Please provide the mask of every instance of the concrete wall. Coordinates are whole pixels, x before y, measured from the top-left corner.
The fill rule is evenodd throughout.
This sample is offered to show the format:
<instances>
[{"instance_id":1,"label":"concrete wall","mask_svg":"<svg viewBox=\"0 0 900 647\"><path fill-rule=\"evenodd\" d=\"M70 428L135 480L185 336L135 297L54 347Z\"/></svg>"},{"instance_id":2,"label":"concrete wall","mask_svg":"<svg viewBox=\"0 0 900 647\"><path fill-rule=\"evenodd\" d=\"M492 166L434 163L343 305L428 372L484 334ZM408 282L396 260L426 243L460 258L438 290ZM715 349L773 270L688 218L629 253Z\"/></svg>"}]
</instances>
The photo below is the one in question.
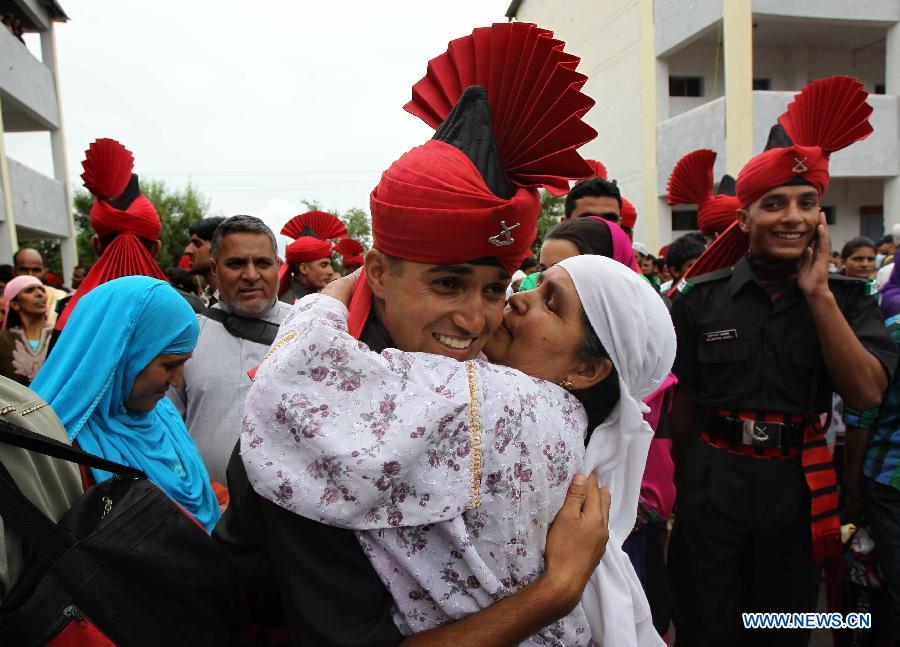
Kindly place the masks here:
<instances>
[{"instance_id":1,"label":"concrete wall","mask_svg":"<svg viewBox=\"0 0 900 647\"><path fill-rule=\"evenodd\" d=\"M883 84L885 80L885 53L883 48L869 48L855 53L850 50L795 47L754 47L754 78L770 78L772 91L798 91L811 80L828 76L842 74L853 76L863 82L869 92L874 92L876 84Z\"/></svg>"},{"instance_id":2,"label":"concrete wall","mask_svg":"<svg viewBox=\"0 0 900 647\"><path fill-rule=\"evenodd\" d=\"M897 175L900 170L900 161L898 161L898 146L900 142L898 131L898 97L893 95L871 95L868 100L875 110L870 118L875 133L867 139L834 154L830 166L830 172L833 177L881 177ZM763 151L769 131L794 95L790 92L753 92L753 147L756 152Z\"/></svg>"},{"instance_id":3,"label":"concrete wall","mask_svg":"<svg viewBox=\"0 0 900 647\"><path fill-rule=\"evenodd\" d=\"M25 46L11 35L7 29L3 28L0 31L0 89L3 93L4 127L6 131L34 130L59 127L59 109L55 92L55 82L51 70L33 56Z\"/></svg>"},{"instance_id":4,"label":"concrete wall","mask_svg":"<svg viewBox=\"0 0 900 647\"><path fill-rule=\"evenodd\" d=\"M720 98L665 121L659 124L657 132L657 169L656 186L660 196L665 195L667 182L673 168L680 158L686 154L699 148L710 148L718 153L713 174L717 181L726 171L725 148L725 98Z\"/></svg>"},{"instance_id":5,"label":"concrete wall","mask_svg":"<svg viewBox=\"0 0 900 647\"><path fill-rule=\"evenodd\" d=\"M703 80L703 97L668 97L668 117L672 117L724 96L724 65L721 48L714 43L702 41L694 43L680 50L665 59L668 65L668 75L673 76L701 76ZM663 114L659 117L664 120L667 116ZM668 94L668 86L662 89Z\"/></svg>"},{"instance_id":6,"label":"concrete wall","mask_svg":"<svg viewBox=\"0 0 900 647\"><path fill-rule=\"evenodd\" d=\"M860 235L860 224L859 213L860 207L878 205L882 205L883 181L876 179L834 179L829 186L823 201L823 206L832 206L836 208L836 223L829 228L831 235L833 247L838 250L850 239Z\"/></svg>"},{"instance_id":7,"label":"concrete wall","mask_svg":"<svg viewBox=\"0 0 900 647\"><path fill-rule=\"evenodd\" d=\"M887 22L900 20L900 2L894 0L803 0L752 0L752 9L754 13L803 18L810 18L844 20L862 20L878 22Z\"/></svg>"},{"instance_id":8,"label":"concrete wall","mask_svg":"<svg viewBox=\"0 0 900 647\"><path fill-rule=\"evenodd\" d=\"M525 22L534 22L554 31L555 35L566 42L566 50L583 58L577 70L589 77L583 91L598 102L584 119L599 132L597 138L579 151L586 157L601 160L607 167L612 177L617 179L624 194L634 202L639 213L643 212L642 195L643 162L641 146L642 134L640 102L642 77L639 46L640 26L638 2L631 0L607 1L600 3L590 0L524 0L516 18ZM648 78L642 82L655 82Z\"/></svg>"},{"instance_id":9,"label":"concrete wall","mask_svg":"<svg viewBox=\"0 0 900 647\"><path fill-rule=\"evenodd\" d=\"M654 0L655 39L657 56L664 56L684 47L721 20L723 13L723 0Z\"/></svg>"},{"instance_id":10,"label":"concrete wall","mask_svg":"<svg viewBox=\"0 0 900 647\"><path fill-rule=\"evenodd\" d=\"M68 221L59 215L68 213L65 188L62 183L47 177L14 160L8 159L11 190L16 227L27 228L30 232L42 234L48 237L59 237L64 238L68 236Z\"/></svg>"}]
</instances>

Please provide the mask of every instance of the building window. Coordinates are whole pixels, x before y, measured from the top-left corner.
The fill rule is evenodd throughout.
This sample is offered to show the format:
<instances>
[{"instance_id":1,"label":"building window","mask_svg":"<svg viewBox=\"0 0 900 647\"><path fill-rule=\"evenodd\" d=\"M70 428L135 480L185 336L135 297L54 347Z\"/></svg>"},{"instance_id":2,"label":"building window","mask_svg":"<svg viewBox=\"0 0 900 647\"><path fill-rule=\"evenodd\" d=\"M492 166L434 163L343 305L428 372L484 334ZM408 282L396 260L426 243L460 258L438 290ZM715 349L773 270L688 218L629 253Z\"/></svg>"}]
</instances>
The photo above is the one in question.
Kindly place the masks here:
<instances>
[{"instance_id":1,"label":"building window","mask_svg":"<svg viewBox=\"0 0 900 647\"><path fill-rule=\"evenodd\" d=\"M771 79L765 78L754 78L752 82L753 90L756 91L767 91L771 89Z\"/></svg>"},{"instance_id":2,"label":"building window","mask_svg":"<svg viewBox=\"0 0 900 647\"><path fill-rule=\"evenodd\" d=\"M886 92L886 84L884 83L876 83L875 86L874 94L885 94Z\"/></svg>"},{"instance_id":3,"label":"building window","mask_svg":"<svg viewBox=\"0 0 900 647\"><path fill-rule=\"evenodd\" d=\"M669 96L678 97L703 97L703 77L698 77L669 76Z\"/></svg>"},{"instance_id":4,"label":"building window","mask_svg":"<svg viewBox=\"0 0 900 647\"><path fill-rule=\"evenodd\" d=\"M672 212L672 231L694 231L698 230L697 215L697 210L681 210Z\"/></svg>"},{"instance_id":5,"label":"building window","mask_svg":"<svg viewBox=\"0 0 900 647\"><path fill-rule=\"evenodd\" d=\"M832 225L836 224L836 208L833 206L821 206L821 211L825 212L826 218L826 222L828 225Z\"/></svg>"}]
</instances>

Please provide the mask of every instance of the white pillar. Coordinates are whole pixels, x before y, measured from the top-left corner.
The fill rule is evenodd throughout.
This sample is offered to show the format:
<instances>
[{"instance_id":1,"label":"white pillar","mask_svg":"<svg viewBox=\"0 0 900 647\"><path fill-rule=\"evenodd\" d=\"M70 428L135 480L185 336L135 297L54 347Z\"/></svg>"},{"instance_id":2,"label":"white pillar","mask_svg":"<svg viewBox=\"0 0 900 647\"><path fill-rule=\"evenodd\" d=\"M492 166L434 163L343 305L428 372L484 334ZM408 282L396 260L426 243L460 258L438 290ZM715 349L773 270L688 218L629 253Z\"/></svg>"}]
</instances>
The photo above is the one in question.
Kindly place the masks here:
<instances>
[{"instance_id":1,"label":"white pillar","mask_svg":"<svg viewBox=\"0 0 900 647\"><path fill-rule=\"evenodd\" d=\"M896 23L887 30L886 41L885 78L886 94L898 96L900 92L900 23ZM900 176L895 175L886 179L884 184L883 208L885 228L886 232L890 232L892 225L900 222ZM900 121L900 109L894 117ZM900 148L900 140L896 144Z\"/></svg>"},{"instance_id":2,"label":"white pillar","mask_svg":"<svg viewBox=\"0 0 900 647\"><path fill-rule=\"evenodd\" d=\"M725 93L726 165L728 173L736 177L740 169L753 156L752 127L753 98L752 91L753 65L753 27L752 8L750 0L726 0L723 4L723 30Z\"/></svg>"},{"instance_id":3,"label":"white pillar","mask_svg":"<svg viewBox=\"0 0 900 647\"><path fill-rule=\"evenodd\" d=\"M65 192L68 237L60 241L63 277L63 282L67 284L71 277L75 266L78 262L76 236L71 189L69 178L65 144L59 75L55 39L55 23L51 22L48 30L41 32L41 44L43 63L52 71L57 102L58 116L58 128L50 131L51 145L55 179L63 184Z\"/></svg>"}]
</instances>

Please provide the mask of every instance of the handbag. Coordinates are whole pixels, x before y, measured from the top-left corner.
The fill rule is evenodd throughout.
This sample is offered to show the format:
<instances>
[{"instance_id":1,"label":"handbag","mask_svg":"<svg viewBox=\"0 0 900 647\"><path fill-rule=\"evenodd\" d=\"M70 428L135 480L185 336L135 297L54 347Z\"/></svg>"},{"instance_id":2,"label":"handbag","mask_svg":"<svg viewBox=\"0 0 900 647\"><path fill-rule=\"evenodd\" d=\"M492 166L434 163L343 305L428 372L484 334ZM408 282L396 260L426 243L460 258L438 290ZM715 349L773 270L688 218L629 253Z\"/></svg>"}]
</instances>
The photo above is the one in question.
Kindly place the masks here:
<instances>
[{"instance_id":1,"label":"handbag","mask_svg":"<svg viewBox=\"0 0 900 647\"><path fill-rule=\"evenodd\" d=\"M5 647L90 645L153 646L219 646L228 644L239 624L238 578L229 557L189 515L137 469L100 458L0 419L0 441L23 449L113 473L114 477L93 486L54 524L24 496L0 462L0 515L31 552L24 571L0 607L0 641Z\"/></svg>"}]
</instances>

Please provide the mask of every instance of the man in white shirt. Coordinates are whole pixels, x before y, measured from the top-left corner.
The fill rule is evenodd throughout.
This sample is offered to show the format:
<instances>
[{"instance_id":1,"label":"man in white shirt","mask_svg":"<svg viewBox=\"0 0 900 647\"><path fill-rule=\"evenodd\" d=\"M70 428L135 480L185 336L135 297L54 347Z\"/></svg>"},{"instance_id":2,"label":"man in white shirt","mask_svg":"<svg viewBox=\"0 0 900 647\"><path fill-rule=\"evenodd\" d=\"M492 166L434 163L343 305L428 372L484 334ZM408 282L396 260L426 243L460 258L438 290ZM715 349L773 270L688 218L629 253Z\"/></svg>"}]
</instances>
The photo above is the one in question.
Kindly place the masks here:
<instances>
[{"instance_id":1,"label":"man in white shirt","mask_svg":"<svg viewBox=\"0 0 900 647\"><path fill-rule=\"evenodd\" d=\"M277 301L278 267L276 240L273 232L260 220L252 216L238 215L227 219L218 226L212 236L210 260L213 274L218 286L218 302L202 315L198 315L200 334L192 358L185 364L183 384L169 390L168 395L182 414L212 479L224 484L227 463L240 433L244 401L251 382L247 373L262 361L277 333L278 327L290 311L291 305Z\"/></svg>"}]
</instances>

